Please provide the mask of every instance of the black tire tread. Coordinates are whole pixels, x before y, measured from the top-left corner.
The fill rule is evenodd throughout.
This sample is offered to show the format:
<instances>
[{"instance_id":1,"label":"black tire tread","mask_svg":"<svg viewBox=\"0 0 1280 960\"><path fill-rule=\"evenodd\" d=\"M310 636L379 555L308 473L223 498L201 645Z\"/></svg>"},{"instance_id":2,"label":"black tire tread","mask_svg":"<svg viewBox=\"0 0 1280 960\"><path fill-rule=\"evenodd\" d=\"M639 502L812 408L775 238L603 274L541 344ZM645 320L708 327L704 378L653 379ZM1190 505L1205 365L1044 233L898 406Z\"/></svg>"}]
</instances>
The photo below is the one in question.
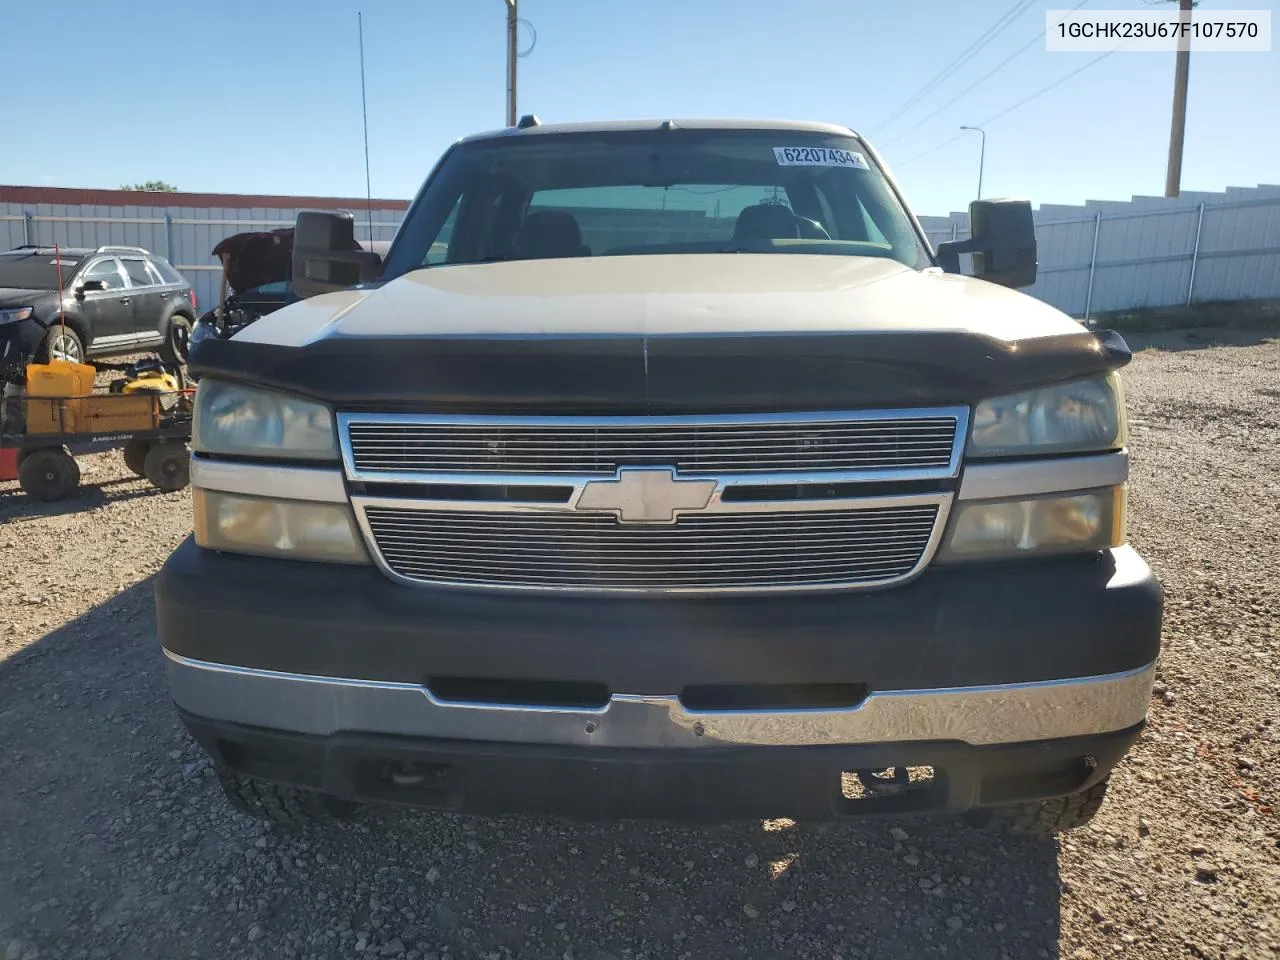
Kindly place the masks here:
<instances>
[{"instance_id":1,"label":"black tire tread","mask_svg":"<svg viewBox=\"0 0 1280 960\"><path fill-rule=\"evenodd\" d=\"M133 438L126 443L123 449L123 459L128 469L138 477L146 477L145 460L153 441L140 438Z\"/></svg>"},{"instance_id":2,"label":"black tire tread","mask_svg":"<svg viewBox=\"0 0 1280 960\"><path fill-rule=\"evenodd\" d=\"M1039 801L1032 801L993 808L993 819L1007 829L1017 833L1048 837L1086 825L1096 815L1103 803L1108 785L1108 777L1086 790L1068 796Z\"/></svg>"},{"instance_id":3,"label":"black tire tread","mask_svg":"<svg viewBox=\"0 0 1280 960\"><path fill-rule=\"evenodd\" d=\"M183 489L189 484L189 453L184 443L164 441L152 445L146 453L143 464L144 476L155 487L164 492L172 492ZM176 457L175 470L172 476L166 474L165 468L168 463L173 462Z\"/></svg>"},{"instance_id":4,"label":"black tire tread","mask_svg":"<svg viewBox=\"0 0 1280 960\"><path fill-rule=\"evenodd\" d=\"M65 324L65 331L61 330L62 324L53 324L48 328L37 349L37 359L42 363L49 363L52 358L50 348L55 337L63 332L73 337L80 346L80 363L85 363L88 357L83 338L76 329L69 324Z\"/></svg>"},{"instance_id":5,"label":"black tire tread","mask_svg":"<svg viewBox=\"0 0 1280 960\"><path fill-rule=\"evenodd\" d=\"M186 329L186 349L189 350L190 337L194 326L194 320L183 313L175 313L166 324L165 339L157 351L165 362L179 366L186 365L187 357L179 353L175 348L173 340L173 328L175 323L185 325Z\"/></svg>"},{"instance_id":6,"label":"black tire tread","mask_svg":"<svg viewBox=\"0 0 1280 960\"><path fill-rule=\"evenodd\" d=\"M218 780L230 804L241 812L269 822L296 827L316 820L334 818L348 818L355 813L355 805L342 799L304 789L246 776L219 765L216 770Z\"/></svg>"},{"instance_id":7,"label":"black tire tread","mask_svg":"<svg viewBox=\"0 0 1280 960\"><path fill-rule=\"evenodd\" d=\"M32 451L22 459L19 465L19 486L32 499L42 502L54 502L64 499L75 491L79 484L81 476L79 467L74 458L62 448L45 448ZM63 472L62 483L50 485L46 481L46 471L52 467Z\"/></svg>"}]
</instances>

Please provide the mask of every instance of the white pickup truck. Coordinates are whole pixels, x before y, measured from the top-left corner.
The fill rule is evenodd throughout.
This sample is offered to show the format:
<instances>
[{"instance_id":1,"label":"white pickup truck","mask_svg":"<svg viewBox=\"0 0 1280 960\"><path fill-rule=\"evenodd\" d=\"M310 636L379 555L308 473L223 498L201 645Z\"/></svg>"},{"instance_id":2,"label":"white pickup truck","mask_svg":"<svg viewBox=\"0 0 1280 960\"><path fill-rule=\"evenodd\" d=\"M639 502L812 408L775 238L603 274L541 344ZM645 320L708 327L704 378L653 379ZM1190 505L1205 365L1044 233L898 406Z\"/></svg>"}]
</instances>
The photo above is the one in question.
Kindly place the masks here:
<instances>
[{"instance_id":1,"label":"white pickup truck","mask_svg":"<svg viewBox=\"0 0 1280 960\"><path fill-rule=\"evenodd\" d=\"M381 801L450 810L709 820L950 812L1052 832L1087 822L1101 803L1109 772L1142 731L1159 646L1162 590L1126 539L1126 421L1118 371L1130 359L1126 345L1010 288L1035 280L1035 239L1026 201L976 201L971 239L932 250L874 149L848 128L808 123L701 121L543 125L530 117L517 127L458 141L433 170L384 258L354 245L350 216L306 212L295 227L292 302L228 338L207 338L192 348L191 367L200 378L193 443L194 531L157 578L158 625L173 696L185 725L212 755L232 803L278 821ZM959 254L972 254L972 276L959 275Z\"/></svg>"}]
</instances>

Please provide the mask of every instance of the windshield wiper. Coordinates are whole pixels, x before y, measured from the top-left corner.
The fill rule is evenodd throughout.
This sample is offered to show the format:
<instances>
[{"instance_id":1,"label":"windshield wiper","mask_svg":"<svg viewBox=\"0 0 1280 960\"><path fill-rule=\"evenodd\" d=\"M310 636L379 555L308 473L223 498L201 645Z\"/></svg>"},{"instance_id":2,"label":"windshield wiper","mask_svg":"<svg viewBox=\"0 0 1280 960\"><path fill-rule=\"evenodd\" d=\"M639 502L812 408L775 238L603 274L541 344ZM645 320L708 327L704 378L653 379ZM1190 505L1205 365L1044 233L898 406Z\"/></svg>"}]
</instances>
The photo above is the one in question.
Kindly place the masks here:
<instances>
[{"instance_id":1,"label":"windshield wiper","mask_svg":"<svg viewBox=\"0 0 1280 960\"><path fill-rule=\"evenodd\" d=\"M466 260L447 261L434 264L424 263L422 268L429 268L441 266L460 265L468 265L499 262L503 262L525 258L513 257L505 255L494 255L485 257Z\"/></svg>"}]
</instances>

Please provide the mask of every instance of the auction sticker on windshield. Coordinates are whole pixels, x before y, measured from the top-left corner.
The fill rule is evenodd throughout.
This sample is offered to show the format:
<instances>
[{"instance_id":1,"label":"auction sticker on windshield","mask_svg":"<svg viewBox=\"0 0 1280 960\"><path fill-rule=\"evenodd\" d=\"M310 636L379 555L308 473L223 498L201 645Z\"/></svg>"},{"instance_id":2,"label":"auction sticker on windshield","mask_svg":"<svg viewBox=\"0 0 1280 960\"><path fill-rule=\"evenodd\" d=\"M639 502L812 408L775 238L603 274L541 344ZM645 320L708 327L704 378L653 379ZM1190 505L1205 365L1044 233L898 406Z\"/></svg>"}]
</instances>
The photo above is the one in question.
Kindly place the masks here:
<instances>
[{"instance_id":1,"label":"auction sticker on windshield","mask_svg":"<svg viewBox=\"0 0 1280 960\"><path fill-rule=\"evenodd\" d=\"M819 166L842 167L864 170L870 169L864 155L858 152L836 148L818 147L773 147L777 164L781 166Z\"/></svg>"}]
</instances>

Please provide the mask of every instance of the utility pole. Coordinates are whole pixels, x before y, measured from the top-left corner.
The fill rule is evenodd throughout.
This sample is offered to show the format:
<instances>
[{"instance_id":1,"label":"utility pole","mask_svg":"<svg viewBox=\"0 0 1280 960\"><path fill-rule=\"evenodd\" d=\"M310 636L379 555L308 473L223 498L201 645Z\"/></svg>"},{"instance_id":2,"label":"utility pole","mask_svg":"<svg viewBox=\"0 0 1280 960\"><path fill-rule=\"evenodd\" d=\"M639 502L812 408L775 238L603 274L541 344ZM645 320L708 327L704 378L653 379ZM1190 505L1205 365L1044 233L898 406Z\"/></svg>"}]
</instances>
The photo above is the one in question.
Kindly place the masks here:
<instances>
[{"instance_id":1,"label":"utility pole","mask_svg":"<svg viewBox=\"0 0 1280 960\"><path fill-rule=\"evenodd\" d=\"M977 195L976 199L981 200L982 196L983 177L985 161L985 130L979 127L971 126L960 126L961 131L975 131L981 133L980 159L979 166Z\"/></svg>"},{"instance_id":2,"label":"utility pole","mask_svg":"<svg viewBox=\"0 0 1280 960\"><path fill-rule=\"evenodd\" d=\"M1187 32L1180 33L1176 58L1173 104L1165 192L1166 197L1179 197L1184 143L1190 52L1190 38ZM1194 0L1179 0L1180 23L1186 24L1190 21Z\"/></svg>"},{"instance_id":3,"label":"utility pole","mask_svg":"<svg viewBox=\"0 0 1280 960\"><path fill-rule=\"evenodd\" d=\"M373 212L369 156L367 116L367 105L365 81L365 68L362 17L362 12L358 12L358 31L360 58L362 113L364 136L364 154L366 173L366 188L369 238L372 245L374 237Z\"/></svg>"},{"instance_id":4,"label":"utility pole","mask_svg":"<svg viewBox=\"0 0 1280 960\"><path fill-rule=\"evenodd\" d=\"M507 126L514 127L517 121L517 63L518 23L517 0L505 0L507 8Z\"/></svg>"}]
</instances>

